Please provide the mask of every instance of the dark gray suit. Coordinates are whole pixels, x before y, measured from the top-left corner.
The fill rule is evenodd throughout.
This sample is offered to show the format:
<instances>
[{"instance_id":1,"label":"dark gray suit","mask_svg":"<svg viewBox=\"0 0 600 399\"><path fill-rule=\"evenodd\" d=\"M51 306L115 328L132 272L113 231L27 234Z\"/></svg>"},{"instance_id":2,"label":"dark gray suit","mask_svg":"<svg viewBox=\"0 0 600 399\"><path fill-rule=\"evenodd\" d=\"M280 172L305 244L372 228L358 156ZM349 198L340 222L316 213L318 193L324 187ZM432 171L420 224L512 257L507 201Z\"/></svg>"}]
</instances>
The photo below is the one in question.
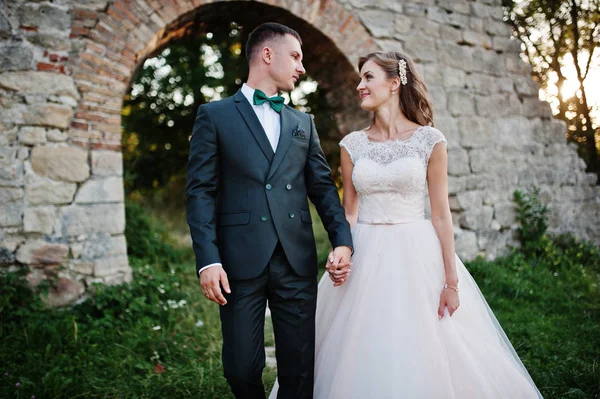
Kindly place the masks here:
<instances>
[{"instance_id":1,"label":"dark gray suit","mask_svg":"<svg viewBox=\"0 0 600 399\"><path fill-rule=\"evenodd\" d=\"M265 397L261 379L264 361L263 325L267 298L272 314L277 346L278 376L281 387L279 393L281 398L312 397L314 350L314 318L316 303L317 256L307 198L314 203L328 233L333 246L352 246L350 230L312 121L310 116L285 105L281 112L281 133L275 154L256 115L242 92L238 91L233 97L199 106L191 141L187 188L187 217L193 241L197 270L211 263L222 263L231 283L232 293L227 296L228 304L221 308L224 372L236 397Z\"/></svg>"}]
</instances>

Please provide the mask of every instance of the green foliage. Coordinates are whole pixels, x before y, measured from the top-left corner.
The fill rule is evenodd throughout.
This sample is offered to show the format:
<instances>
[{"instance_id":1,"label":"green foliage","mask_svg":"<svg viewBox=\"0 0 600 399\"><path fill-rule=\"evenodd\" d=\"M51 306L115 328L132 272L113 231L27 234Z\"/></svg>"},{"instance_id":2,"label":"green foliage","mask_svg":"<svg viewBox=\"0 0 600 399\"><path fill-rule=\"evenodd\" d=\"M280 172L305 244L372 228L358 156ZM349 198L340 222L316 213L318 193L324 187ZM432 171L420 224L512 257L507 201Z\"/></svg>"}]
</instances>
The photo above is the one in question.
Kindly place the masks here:
<instances>
[{"instance_id":1,"label":"green foliage","mask_svg":"<svg viewBox=\"0 0 600 399\"><path fill-rule=\"evenodd\" d=\"M548 209L542 202L539 197L539 188L534 187L526 193L518 190L514 192L514 200L517 205L516 209L517 213L517 220L521 226L519 229L521 245L525 254L533 256L539 255L547 248L550 243L549 239L546 233L548 227L547 222Z\"/></svg>"},{"instance_id":2,"label":"green foliage","mask_svg":"<svg viewBox=\"0 0 600 399\"><path fill-rule=\"evenodd\" d=\"M129 256L142 259L149 259L154 261L181 262L185 254L185 251L175 248L169 243L170 239L170 235L163 224L154 219L152 219L146 214L142 205L130 201L126 201L126 228L125 232L127 239L127 249Z\"/></svg>"},{"instance_id":3,"label":"green foliage","mask_svg":"<svg viewBox=\"0 0 600 399\"><path fill-rule=\"evenodd\" d=\"M600 398L600 369L596 366L600 360L600 325L600 255L598 248L588 243L579 242L567 236L560 236L557 241L549 240L555 249L551 252L544 252L534 259L517 250L507 256L491 261L480 259L466 263L466 265L527 368L545 398Z\"/></svg>"}]
</instances>

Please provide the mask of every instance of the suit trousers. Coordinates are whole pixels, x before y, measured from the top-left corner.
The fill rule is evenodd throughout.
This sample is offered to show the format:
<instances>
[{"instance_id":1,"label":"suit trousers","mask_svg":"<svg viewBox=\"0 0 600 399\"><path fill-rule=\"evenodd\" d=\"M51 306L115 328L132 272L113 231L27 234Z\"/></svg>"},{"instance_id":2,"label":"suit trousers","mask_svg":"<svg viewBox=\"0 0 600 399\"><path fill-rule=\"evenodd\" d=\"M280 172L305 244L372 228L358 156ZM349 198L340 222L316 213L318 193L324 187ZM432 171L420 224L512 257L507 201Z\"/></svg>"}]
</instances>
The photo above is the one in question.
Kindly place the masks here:
<instances>
[{"instance_id":1,"label":"suit trousers","mask_svg":"<svg viewBox=\"0 0 600 399\"><path fill-rule=\"evenodd\" d=\"M279 243L264 270L256 279L230 281L231 294L226 295L227 305L220 307L223 342L222 358L225 377L237 399L265 399L265 391L262 381L262 372L265 366L264 327L266 306L268 301L274 328L279 388L278 399L313 398L315 342L315 321L317 290L317 276L307 277L300 277L292 269L280 244Z\"/></svg>"}]
</instances>

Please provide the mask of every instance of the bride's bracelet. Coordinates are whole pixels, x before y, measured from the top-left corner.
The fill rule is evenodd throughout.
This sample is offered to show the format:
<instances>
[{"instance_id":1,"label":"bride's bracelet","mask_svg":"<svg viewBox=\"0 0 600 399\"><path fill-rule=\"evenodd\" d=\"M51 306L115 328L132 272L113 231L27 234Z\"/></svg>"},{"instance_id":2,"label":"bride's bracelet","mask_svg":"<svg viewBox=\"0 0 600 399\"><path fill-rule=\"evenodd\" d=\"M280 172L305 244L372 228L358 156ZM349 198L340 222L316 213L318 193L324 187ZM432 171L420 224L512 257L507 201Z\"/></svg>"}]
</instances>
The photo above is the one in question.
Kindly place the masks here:
<instances>
[{"instance_id":1,"label":"bride's bracelet","mask_svg":"<svg viewBox=\"0 0 600 399\"><path fill-rule=\"evenodd\" d=\"M446 284L444 284L443 289L451 289L457 292L458 294L459 290L458 287L453 287L449 286L446 282Z\"/></svg>"}]
</instances>

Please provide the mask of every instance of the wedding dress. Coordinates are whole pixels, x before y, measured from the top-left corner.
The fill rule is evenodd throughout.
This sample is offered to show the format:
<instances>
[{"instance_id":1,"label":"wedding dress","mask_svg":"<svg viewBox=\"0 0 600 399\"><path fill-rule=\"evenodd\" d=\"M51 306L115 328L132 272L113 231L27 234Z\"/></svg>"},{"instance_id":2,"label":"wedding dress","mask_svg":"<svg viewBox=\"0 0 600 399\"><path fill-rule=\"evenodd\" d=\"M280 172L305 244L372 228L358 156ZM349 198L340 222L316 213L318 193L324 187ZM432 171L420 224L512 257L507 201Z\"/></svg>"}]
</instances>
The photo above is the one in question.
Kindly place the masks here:
<instances>
[{"instance_id":1,"label":"wedding dress","mask_svg":"<svg viewBox=\"0 0 600 399\"><path fill-rule=\"evenodd\" d=\"M339 143L348 151L354 165L352 179L359 198L358 222L352 229L354 245L352 273L342 286L336 288L326 275L319 284L316 323L316 347L314 395L315 399L390 398L522 399L542 397L471 276L461 261L455 257L460 289L460 306L451 318L448 313L439 321L437 313L440 295L445 279L441 245L432 223L425 219L426 176L429 157L435 145L446 140L440 130L425 126L417 129L409 139L380 142L370 141L364 131L352 132ZM270 397L276 398L277 382Z\"/></svg>"}]
</instances>

